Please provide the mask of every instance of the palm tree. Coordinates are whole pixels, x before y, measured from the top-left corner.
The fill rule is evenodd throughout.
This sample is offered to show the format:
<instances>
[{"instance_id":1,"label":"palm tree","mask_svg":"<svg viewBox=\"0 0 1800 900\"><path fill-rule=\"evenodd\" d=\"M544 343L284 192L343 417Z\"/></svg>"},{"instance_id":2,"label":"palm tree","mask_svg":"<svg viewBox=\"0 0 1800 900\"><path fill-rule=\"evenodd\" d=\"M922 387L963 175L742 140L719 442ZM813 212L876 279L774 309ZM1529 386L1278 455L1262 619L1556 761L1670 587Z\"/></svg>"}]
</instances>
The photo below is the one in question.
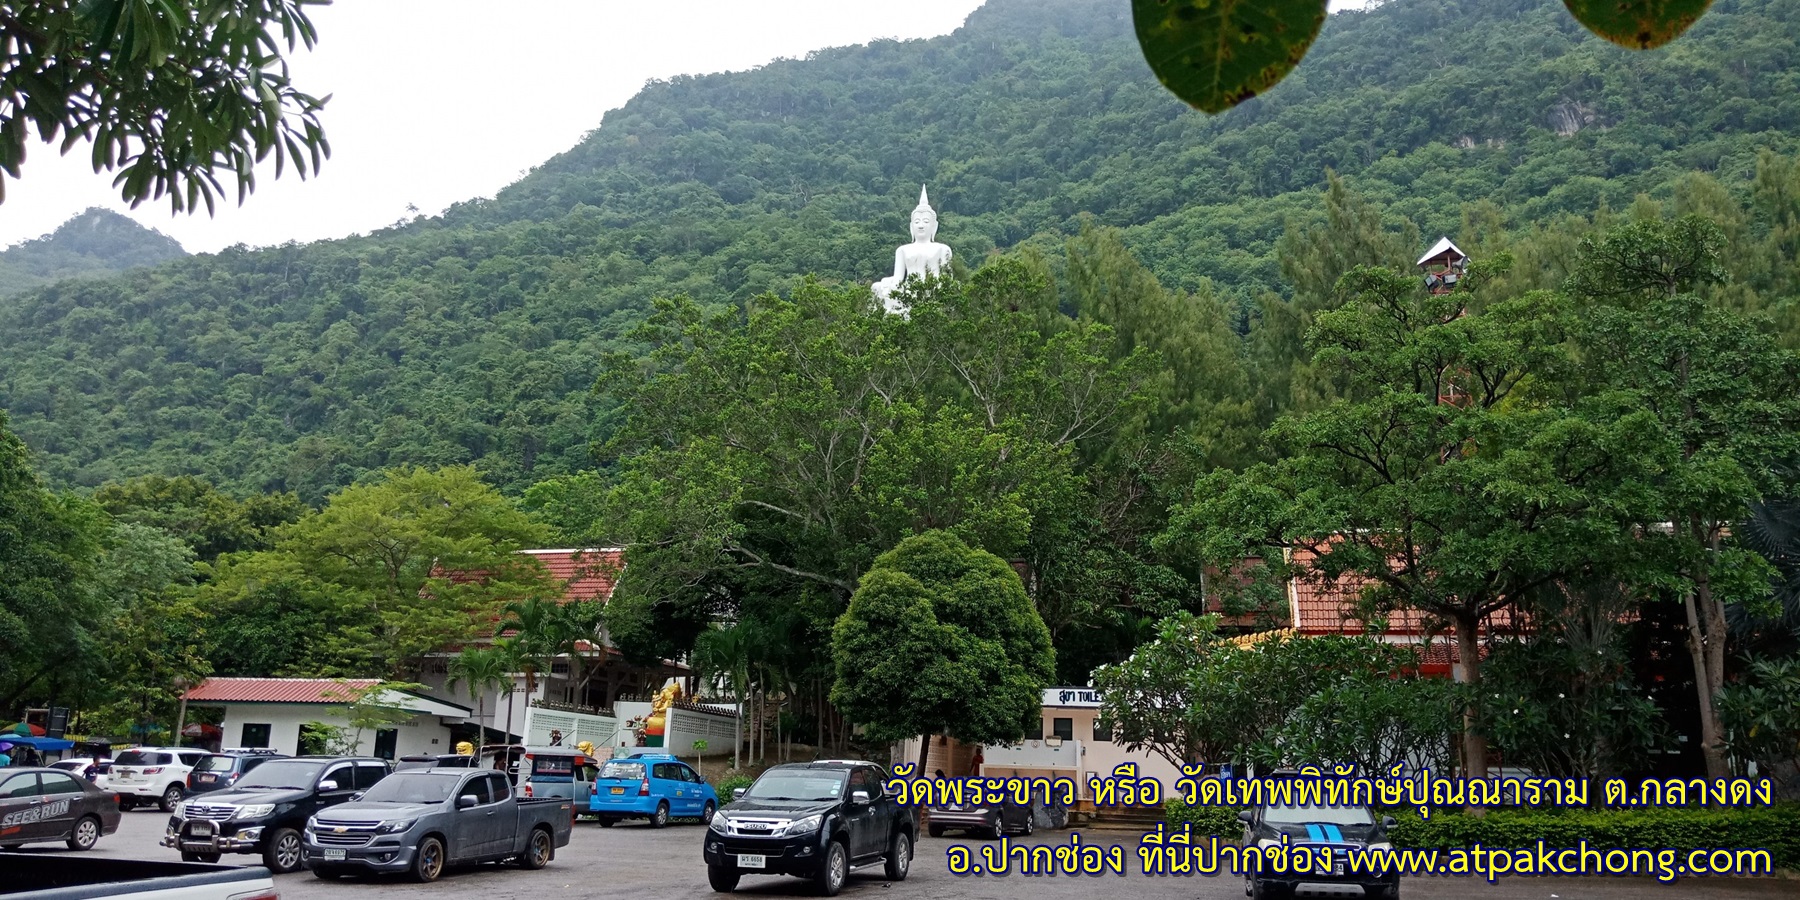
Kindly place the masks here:
<instances>
[{"instance_id":1,"label":"palm tree","mask_svg":"<svg viewBox=\"0 0 1800 900\"><path fill-rule=\"evenodd\" d=\"M562 644L563 618L556 603L536 595L521 601L508 602L503 608L497 636L504 636L495 646L504 646L526 678L526 693L535 694L538 675Z\"/></svg>"},{"instance_id":2,"label":"palm tree","mask_svg":"<svg viewBox=\"0 0 1800 900\"><path fill-rule=\"evenodd\" d=\"M744 694L749 680L749 662L745 627L741 624L726 628L715 627L701 634L696 643L694 658L698 668L708 676L725 675L732 688L737 710L736 724L737 738L734 742L734 769L741 769L741 754L743 739Z\"/></svg>"},{"instance_id":3,"label":"palm tree","mask_svg":"<svg viewBox=\"0 0 1800 900\"><path fill-rule=\"evenodd\" d=\"M485 714L485 698L488 692L511 683L511 674L505 654L496 648L466 647L449 661L447 687L454 692L460 684L466 682L472 698L478 700L478 719L484 723L482 727L487 727L487 718Z\"/></svg>"},{"instance_id":4,"label":"palm tree","mask_svg":"<svg viewBox=\"0 0 1800 900\"><path fill-rule=\"evenodd\" d=\"M1737 607L1730 610L1739 639L1764 655L1781 655L1800 643L1800 497L1770 497L1753 504L1750 515L1739 532L1744 544L1767 560L1774 570L1772 605L1766 612ZM1781 470L1791 485L1800 477L1800 470L1788 468Z\"/></svg>"}]
</instances>

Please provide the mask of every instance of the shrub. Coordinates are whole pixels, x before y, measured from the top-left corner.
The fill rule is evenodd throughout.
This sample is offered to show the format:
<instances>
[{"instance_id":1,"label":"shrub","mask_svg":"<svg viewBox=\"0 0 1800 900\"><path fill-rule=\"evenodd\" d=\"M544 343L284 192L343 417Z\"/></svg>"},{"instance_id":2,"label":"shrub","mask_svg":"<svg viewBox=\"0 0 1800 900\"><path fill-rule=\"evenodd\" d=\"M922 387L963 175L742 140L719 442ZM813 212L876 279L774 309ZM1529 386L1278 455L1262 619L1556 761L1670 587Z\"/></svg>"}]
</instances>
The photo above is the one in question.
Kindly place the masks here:
<instances>
[{"instance_id":1,"label":"shrub","mask_svg":"<svg viewBox=\"0 0 1800 900\"><path fill-rule=\"evenodd\" d=\"M1681 809L1606 810L1493 810L1481 818L1436 810L1428 821L1399 809L1393 813L1400 823L1389 832L1396 846L1424 848L1485 847L1533 847L1540 840L1553 847L1574 847L1584 839L1591 848L1767 848L1775 868L1800 869L1800 807L1778 806L1773 808L1738 810Z\"/></svg>"},{"instance_id":2,"label":"shrub","mask_svg":"<svg viewBox=\"0 0 1800 900\"><path fill-rule=\"evenodd\" d=\"M733 797L733 791L739 788L748 788L754 783L755 778L745 775L734 775L723 778L715 787L722 803L730 803Z\"/></svg>"},{"instance_id":3,"label":"shrub","mask_svg":"<svg viewBox=\"0 0 1800 900\"><path fill-rule=\"evenodd\" d=\"M1165 820L1169 826L1179 828L1182 823L1191 824L1194 835L1216 835L1226 841L1236 841L1242 836L1243 827L1237 817L1240 810L1235 807L1207 806L1189 806L1178 797L1165 803Z\"/></svg>"}]
</instances>

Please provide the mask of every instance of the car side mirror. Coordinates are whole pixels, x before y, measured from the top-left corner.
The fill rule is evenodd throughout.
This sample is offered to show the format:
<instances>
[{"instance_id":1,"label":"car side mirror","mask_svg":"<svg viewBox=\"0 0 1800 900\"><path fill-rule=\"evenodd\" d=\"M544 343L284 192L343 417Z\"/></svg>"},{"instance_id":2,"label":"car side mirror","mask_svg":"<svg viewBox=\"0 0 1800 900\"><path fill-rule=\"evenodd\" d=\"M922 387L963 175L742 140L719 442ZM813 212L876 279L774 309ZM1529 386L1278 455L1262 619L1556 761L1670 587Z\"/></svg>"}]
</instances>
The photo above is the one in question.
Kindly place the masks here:
<instances>
[{"instance_id":1,"label":"car side mirror","mask_svg":"<svg viewBox=\"0 0 1800 900\"><path fill-rule=\"evenodd\" d=\"M324 780L318 783L318 790L322 792L328 792L335 791L339 789L338 783L333 780Z\"/></svg>"},{"instance_id":2,"label":"car side mirror","mask_svg":"<svg viewBox=\"0 0 1800 900\"><path fill-rule=\"evenodd\" d=\"M466 794L457 796L456 805L459 810L474 808L477 804L477 799L475 796Z\"/></svg>"},{"instance_id":3,"label":"car side mirror","mask_svg":"<svg viewBox=\"0 0 1800 900\"><path fill-rule=\"evenodd\" d=\"M867 791L861 790L852 791L851 798L851 803L858 805L868 805L871 801L870 795Z\"/></svg>"},{"instance_id":4,"label":"car side mirror","mask_svg":"<svg viewBox=\"0 0 1800 900\"><path fill-rule=\"evenodd\" d=\"M1237 817L1239 821L1245 824L1252 824L1254 817L1252 812L1248 810L1240 811Z\"/></svg>"},{"instance_id":5,"label":"car side mirror","mask_svg":"<svg viewBox=\"0 0 1800 900\"><path fill-rule=\"evenodd\" d=\"M367 791L360 791L352 794L351 800L356 801L360 801L365 795Z\"/></svg>"},{"instance_id":6,"label":"car side mirror","mask_svg":"<svg viewBox=\"0 0 1800 900\"><path fill-rule=\"evenodd\" d=\"M740 787L732 789L733 801L740 800L745 796L747 789Z\"/></svg>"},{"instance_id":7,"label":"car side mirror","mask_svg":"<svg viewBox=\"0 0 1800 900\"><path fill-rule=\"evenodd\" d=\"M1397 821L1394 817L1388 816L1384 816L1382 822L1384 828L1391 828L1397 826Z\"/></svg>"}]
</instances>

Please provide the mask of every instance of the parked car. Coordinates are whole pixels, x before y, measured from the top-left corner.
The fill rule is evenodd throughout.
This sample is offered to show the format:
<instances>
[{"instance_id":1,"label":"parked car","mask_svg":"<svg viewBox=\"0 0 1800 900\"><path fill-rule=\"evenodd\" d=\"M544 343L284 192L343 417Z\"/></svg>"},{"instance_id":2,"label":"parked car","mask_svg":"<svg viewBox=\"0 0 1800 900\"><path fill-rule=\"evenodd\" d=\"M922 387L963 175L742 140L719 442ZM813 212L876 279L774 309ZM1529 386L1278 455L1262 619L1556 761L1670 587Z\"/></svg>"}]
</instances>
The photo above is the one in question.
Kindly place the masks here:
<instances>
[{"instance_id":1,"label":"parked car","mask_svg":"<svg viewBox=\"0 0 1800 900\"><path fill-rule=\"evenodd\" d=\"M396 761L395 771L429 768L473 768L479 766L479 759L473 755L451 754L440 754L438 755L415 755L402 757Z\"/></svg>"},{"instance_id":2,"label":"parked car","mask_svg":"<svg viewBox=\"0 0 1800 900\"><path fill-rule=\"evenodd\" d=\"M11 850L28 843L62 841L72 850L91 850L102 835L114 833L121 819L116 797L64 770L53 768L8 768L0 771L0 848Z\"/></svg>"},{"instance_id":3,"label":"parked car","mask_svg":"<svg viewBox=\"0 0 1800 900\"><path fill-rule=\"evenodd\" d=\"M286 757L273 751L227 751L216 754L211 754L201 759L190 773L187 782L188 794L192 796L230 787L246 774L262 763L274 759Z\"/></svg>"},{"instance_id":4,"label":"parked car","mask_svg":"<svg viewBox=\"0 0 1800 900\"><path fill-rule=\"evenodd\" d=\"M716 791L688 766L672 755L639 753L606 761L599 769L588 792L588 811L596 816L601 826L610 827L624 819L647 819L653 828L665 827L672 817L697 817L709 823L720 805Z\"/></svg>"},{"instance_id":5,"label":"parked car","mask_svg":"<svg viewBox=\"0 0 1800 900\"><path fill-rule=\"evenodd\" d=\"M1349 851L1390 845L1387 829L1395 825L1393 817L1376 817L1368 807L1289 806L1263 805L1239 813L1239 820L1244 823L1244 847L1279 845L1284 835L1292 847L1328 847L1334 864L1331 871L1302 874L1256 871L1246 879L1246 893L1253 898L1292 897L1301 884L1319 884L1335 887L1360 887L1371 897L1399 898L1400 882L1399 871L1382 873L1357 873L1347 866Z\"/></svg>"},{"instance_id":6,"label":"parked car","mask_svg":"<svg viewBox=\"0 0 1800 900\"><path fill-rule=\"evenodd\" d=\"M169 812L185 796L187 777L193 768L209 752L194 748L137 748L121 752L113 761L108 787L120 796L119 804L122 811L128 811L143 803L155 802L163 812Z\"/></svg>"},{"instance_id":7,"label":"parked car","mask_svg":"<svg viewBox=\"0 0 1800 900\"><path fill-rule=\"evenodd\" d=\"M91 783L104 792L109 789L109 775L113 760L105 758L76 757L60 759L49 767L67 772Z\"/></svg>"},{"instance_id":8,"label":"parked car","mask_svg":"<svg viewBox=\"0 0 1800 900\"><path fill-rule=\"evenodd\" d=\"M927 807L927 832L933 837L942 837L947 830L956 829L973 836L997 839L1003 834L1031 835L1035 828L1033 807L1028 804L1019 804L1009 796L1000 804L957 804Z\"/></svg>"},{"instance_id":9,"label":"parked car","mask_svg":"<svg viewBox=\"0 0 1800 900\"><path fill-rule=\"evenodd\" d=\"M580 751L562 748L528 748L524 754L515 779L521 796L529 798L553 798L588 801L593 793L593 787L599 768L598 760ZM716 809L717 801L715 793L713 802Z\"/></svg>"},{"instance_id":10,"label":"parked car","mask_svg":"<svg viewBox=\"0 0 1800 900\"><path fill-rule=\"evenodd\" d=\"M310 820L304 833L304 859L316 876L327 880L351 874L405 873L418 882L434 882L448 865L513 860L526 869L539 869L551 862L557 849L569 844L575 807L569 799L516 797L505 773L460 767L408 770L392 774L355 801L320 812Z\"/></svg>"},{"instance_id":11,"label":"parked car","mask_svg":"<svg viewBox=\"0 0 1800 900\"><path fill-rule=\"evenodd\" d=\"M373 758L311 756L272 760L260 764L231 787L179 804L169 821L161 845L179 850L184 861L217 862L223 853L260 853L266 867L278 874L296 870L302 866L302 832L309 818L321 810L350 800L353 795L376 785L390 773L386 761Z\"/></svg>"},{"instance_id":12,"label":"parked car","mask_svg":"<svg viewBox=\"0 0 1800 900\"><path fill-rule=\"evenodd\" d=\"M703 849L709 882L716 892L733 892L743 875L791 875L813 880L822 894L832 896L841 890L851 869L883 862L888 881L901 881L907 876L916 840L917 820L911 807L900 804L895 795L884 792L885 772L878 764L862 761L826 761L778 765L765 771L754 784L717 812L710 822Z\"/></svg>"},{"instance_id":13,"label":"parked car","mask_svg":"<svg viewBox=\"0 0 1800 900\"><path fill-rule=\"evenodd\" d=\"M0 872L5 873L0 892L8 900L244 900L280 900L270 873L262 867L233 867L136 860L103 855L89 856L73 866L67 857L53 854L0 853Z\"/></svg>"}]
</instances>

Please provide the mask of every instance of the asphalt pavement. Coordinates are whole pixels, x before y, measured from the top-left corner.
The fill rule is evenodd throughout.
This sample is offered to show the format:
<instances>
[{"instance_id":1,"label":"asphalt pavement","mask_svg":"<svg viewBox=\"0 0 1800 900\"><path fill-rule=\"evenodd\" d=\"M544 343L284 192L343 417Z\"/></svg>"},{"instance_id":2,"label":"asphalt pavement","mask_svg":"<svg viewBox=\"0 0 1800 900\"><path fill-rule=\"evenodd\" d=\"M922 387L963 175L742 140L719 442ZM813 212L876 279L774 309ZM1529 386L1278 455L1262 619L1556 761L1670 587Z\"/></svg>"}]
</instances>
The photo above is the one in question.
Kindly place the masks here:
<instances>
[{"instance_id":1,"label":"asphalt pavement","mask_svg":"<svg viewBox=\"0 0 1800 900\"><path fill-rule=\"evenodd\" d=\"M479 897L490 900L545 900L558 897L638 899L711 896L701 856L703 825L675 823L660 831L631 821L606 830L584 820L548 868L533 872L492 865L448 872L437 884L419 885L396 879L324 882L304 871L276 877L282 900L351 900L368 897ZM980 841L924 838L907 881L890 885L883 880L879 865L853 873L841 896L888 900L1111 900L1118 896L1219 900L1245 897L1243 881L1230 877L1145 877L1136 865L1136 833L1083 830L1082 843L1126 846L1127 876L953 876L947 871L946 850L956 843L979 845ZM1686 879L1663 885L1651 879L1510 877L1491 885L1476 879L1443 877L1405 879L1401 894L1409 900L1653 900L1681 898L1712 900L1762 900L1775 897L1800 898L1800 879ZM119 833L104 837L92 854L173 862L177 855L158 845L168 815L152 810L126 812ZM745 878L737 893L755 897L814 895L809 885L792 878ZM1068 843L1069 832L1041 832L1026 841L1055 845ZM80 857L57 843L25 848L31 852ZM253 856L226 856L225 863L259 864Z\"/></svg>"}]
</instances>

